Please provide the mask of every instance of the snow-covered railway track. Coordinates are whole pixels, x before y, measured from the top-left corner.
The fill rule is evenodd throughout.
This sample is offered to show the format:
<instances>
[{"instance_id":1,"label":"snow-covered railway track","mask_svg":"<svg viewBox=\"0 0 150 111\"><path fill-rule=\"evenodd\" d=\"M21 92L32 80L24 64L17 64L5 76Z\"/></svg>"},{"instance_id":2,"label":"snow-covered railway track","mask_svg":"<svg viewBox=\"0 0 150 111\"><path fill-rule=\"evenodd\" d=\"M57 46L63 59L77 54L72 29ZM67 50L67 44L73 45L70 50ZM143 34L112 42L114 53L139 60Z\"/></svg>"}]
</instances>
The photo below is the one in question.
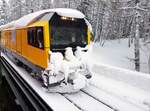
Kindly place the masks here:
<instances>
[{"instance_id":1,"label":"snow-covered railway track","mask_svg":"<svg viewBox=\"0 0 150 111\"><path fill-rule=\"evenodd\" d=\"M82 92L86 93L87 94L96 100L104 104L109 107L115 111L126 111L127 109L127 108L134 111L149 111L149 108L145 107L141 105L134 104L121 98L117 97L117 96L107 92L108 91L105 91L91 84L88 88L83 89Z\"/></svg>"},{"instance_id":2,"label":"snow-covered railway track","mask_svg":"<svg viewBox=\"0 0 150 111\"><path fill-rule=\"evenodd\" d=\"M81 90L80 92L71 94L62 94L65 98L73 104L79 109L82 111L117 111L111 107L110 106L95 98L87 93L85 93L85 92Z\"/></svg>"},{"instance_id":3,"label":"snow-covered railway track","mask_svg":"<svg viewBox=\"0 0 150 111\"><path fill-rule=\"evenodd\" d=\"M106 90L103 86L99 84L99 81L103 79L98 78L100 77L94 78L93 76L93 81L91 81L90 85L86 88L85 88L80 91L76 93L70 94L51 93L49 93L45 92L41 86L41 84L30 76L25 70L17 66L13 63L4 55L3 56L9 63L20 75L36 92L46 103L54 109L54 111L60 111L60 109L63 111L69 111L67 110L74 111L128 111L126 110L135 111L149 111L149 108L141 104L139 104L135 102L129 101L126 99L124 99L125 97L122 98L118 95L111 92L109 91L111 90Z\"/></svg>"},{"instance_id":4,"label":"snow-covered railway track","mask_svg":"<svg viewBox=\"0 0 150 111\"><path fill-rule=\"evenodd\" d=\"M70 99L66 96L64 95L66 94L60 94L63 96L76 107L80 110L83 111L85 110L81 108L80 105L79 105L75 103Z\"/></svg>"},{"instance_id":5,"label":"snow-covered railway track","mask_svg":"<svg viewBox=\"0 0 150 111\"><path fill-rule=\"evenodd\" d=\"M103 104L108 107L114 111L118 111L119 110L110 105L99 99L87 92L83 90L81 90L81 91L89 96Z\"/></svg>"}]
</instances>

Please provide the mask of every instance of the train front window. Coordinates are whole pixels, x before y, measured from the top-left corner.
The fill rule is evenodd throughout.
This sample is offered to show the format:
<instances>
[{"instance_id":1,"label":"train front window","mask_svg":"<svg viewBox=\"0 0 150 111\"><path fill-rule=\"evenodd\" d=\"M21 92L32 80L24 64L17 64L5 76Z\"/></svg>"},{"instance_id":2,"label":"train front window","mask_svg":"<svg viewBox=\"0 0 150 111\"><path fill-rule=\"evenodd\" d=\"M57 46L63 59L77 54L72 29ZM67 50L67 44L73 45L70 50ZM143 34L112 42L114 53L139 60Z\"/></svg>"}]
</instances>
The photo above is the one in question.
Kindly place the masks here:
<instances>
[{"instance_id":1,"label":"train front window","mask_svg":"<svg viewBox=\"0 0 150 111\"><path fill-rule=\"evenodd\" d=\"M63 27L53 27L53 29L51 33L52 33L51 44L54 45L66 45L64 46L73 44L78 45L85 45L86 43L86 36L83 29L71 27L65 27L61 26Z\"/></svg>"},{"instance_id":2,"label":"train front window","mask_svg":"<svg viewBox=\"0 0 150 111\"><path fill-rule=\"evenodd\" d=\"M87 45L87 27L84 21L85 20L80 19L74 20L65 20L57 19L57 21L56 21L52 24L51 35L51 48L61 49L64 48L69 47L76 48L77 46L84 47Z\"/></svg>"}]
</instances>

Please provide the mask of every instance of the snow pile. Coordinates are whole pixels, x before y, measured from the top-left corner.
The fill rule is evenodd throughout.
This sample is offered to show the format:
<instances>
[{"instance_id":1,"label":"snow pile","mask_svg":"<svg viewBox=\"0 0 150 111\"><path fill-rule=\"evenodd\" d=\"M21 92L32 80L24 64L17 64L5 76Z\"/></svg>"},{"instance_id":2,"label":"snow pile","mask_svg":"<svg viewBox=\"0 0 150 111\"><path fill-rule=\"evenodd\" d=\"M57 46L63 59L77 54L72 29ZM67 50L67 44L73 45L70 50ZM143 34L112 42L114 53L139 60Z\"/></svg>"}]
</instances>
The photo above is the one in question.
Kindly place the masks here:
<instances>
[{"instance_id":1,"label":"snow pile","mask_svg":"<svg viewBox=\"0 0 150 111\"><path fill-rule=\"evenodd\" d=\"M44 81L44 85L48 87L51 84L57 83L61 82L60 87L61 85L60 89L63 89L68 91L68 90L70 86L70 91L68 92L73 92L81 89L87 86L88 84L88 80L86 80L91 78L91 73L88 65L82 59L82 53L85 53L80 49L82 48L78 47L76 52L76 56L74 55L71 47L67 47L65 50L65 54L64 58L63 55L59 52L49 52L50 58L49 56L50 60L49 63L48 68L45 69L42 74L42 77ZM57 91L58 92L61 90ZM59 89L58 87L57 89Z\"/></svg>"}]
</instances>

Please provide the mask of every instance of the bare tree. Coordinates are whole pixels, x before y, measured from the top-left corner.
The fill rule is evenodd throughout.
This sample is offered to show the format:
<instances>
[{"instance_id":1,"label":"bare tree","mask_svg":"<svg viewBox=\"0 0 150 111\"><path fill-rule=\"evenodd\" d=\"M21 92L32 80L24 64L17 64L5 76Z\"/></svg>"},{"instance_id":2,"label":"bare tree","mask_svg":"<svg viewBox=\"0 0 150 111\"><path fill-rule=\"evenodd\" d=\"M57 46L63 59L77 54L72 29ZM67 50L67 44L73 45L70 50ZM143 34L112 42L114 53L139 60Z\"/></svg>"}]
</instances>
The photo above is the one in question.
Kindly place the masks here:
<instances>
[{"instance_id":1,"label":"bare tree","mask_svg":"<svg viewBox=\"0 0 150 111\"><path fill-rule=\"evenodd\" d=\"M2 0L2 5L0 7L0 25L4 24L8 22L8 18L7 14L9 14L7 12L8 6L7 2L4 0Z\"/></svg>"}]
</instances>

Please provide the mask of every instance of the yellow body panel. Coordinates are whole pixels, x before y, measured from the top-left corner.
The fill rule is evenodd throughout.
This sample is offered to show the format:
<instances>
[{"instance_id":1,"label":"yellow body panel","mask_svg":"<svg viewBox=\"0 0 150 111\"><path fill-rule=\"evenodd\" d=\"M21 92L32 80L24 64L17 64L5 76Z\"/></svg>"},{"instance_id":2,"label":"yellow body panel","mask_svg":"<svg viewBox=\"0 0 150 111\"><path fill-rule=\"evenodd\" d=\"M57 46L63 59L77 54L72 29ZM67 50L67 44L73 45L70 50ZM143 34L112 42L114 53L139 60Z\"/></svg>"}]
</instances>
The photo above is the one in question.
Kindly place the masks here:
<instances>
[{"instance_id":1,"label":"yellow body panel","mask_svg":"<svg viewBox=\"0 0 150 111\"><path fill-rule=\"evenodd\" d=\"M9 31L6 32L7 40L7 48L9 48L9 37L10 39L9 35Z\"/></svg>"},{"instance_id":2,"label":"yellow body panel","mask_svg":"<svg viewBox=\"0 0 150 111\"><path fill-rule=\"evenodd\" d=\"M42 68L46 68L48 67L48 63L49 59L48 61L49 56L48 53L50 48L49 39L49 23L46 21L39 21L41 22L37 22L25 28L26 27L15 29L17 30L12 29L14 30L3 30L1 36L2 34L1 42L2 40L2 45L6 48L23 57L27 60L38 66ZM36 26L41 26L43 27L44 41L44 49L40 49L30 45L28 43L27 31L29 27L38 27ZM14 36L13 34L14 31Z\"/></svg>"},{"instance_id":3,"label":"yellow body panel","mask_svg":"<svg viewBox=\"0 0 150 111\"><path fill-rule=\"evenodd\" d=\"M11 35L11 31L9 31L11 30L7 31L7 41L8 45L7 43L9 49L11 45L10 44Z\"/></svg>"},{"instance_id":4,"label":"yellow body panel","mask_svg":"<svg viewBox=\"0 0 150 111\"><path fill-rule=\"evenodd\" d=\"M6 37L5 41L6 39L5 43L5 47L8 48L8 38L7 34L8 36L7 32L7 30L4 34L5 38Z\"/></svg>"},{"instance_id":5,"label":"yellow body panel","mask_svg":"<svg viewBox=\"0 0 150 111\"><path fill-rule=\"evenodd\" d=\"M20 56L22 52L21 48L22 42L22 30L19 29L19 31L17 28L16 33L16 51Z\"/></svg>"},{"instance_id":6,"label":"yellow body panel","mask_svg":"<svg viewBox=\"0 0 150 111\"><path fill-rule=\"evenodd\" d=\"M44 50L41 50L35 47L31 46L28 45L28 49L27 47L28 51L28 55L27 59L33 63L41 67L43 67L42 61L45 61L43 60L44 56Z\"/></svg>"},{"instance_id":7,"label":"yellow body panel","mask_svg":"<svg viewBox=\"0 0 150 111\"><path fill-rule=\"evenodd\" d=\"M28 45L27 38L27 29L21 29L22 41L22 56L27 59L28 57L28 49L29 51L28 47L27 43Z\"/></svg>"},{"instance_id":8,"label":"yellow body panel","mask_svg":"<svg viewBox=\"0 0 150 111\"><path fill-rule=\"evenodd\" d=\"M2 37L1 43L2 41L2 46L5 47L6 47L6 41L5 32L3 30L2 34L1 39Z\"/></svg>"},{"instance_id":9,"label":"yellow body panel","mask_svg":"<svg viewBox=\"0 0 150 111\"><path fill-rule=\"evenodd\" d=\"M2 37L3 47L6 47L6 41L5 32L3 30L2 35L1 39Z\"/></svg>"},{"instance_id":10,"label":"yellow body panel","mask_svg":"<svg viewBox=\"0 0 150 111\"><path fill-rule=\"evenodd\" d=\"M88 32L87 36L88 34L88 46L90 43L91 34L89 33L91 33L88 28L87 34Z\"/></svg>"},{"instance_id":11,"label":"yellow body panel","mask_svg":"<svg viewBox=\"0 0 150 111\"><path fill-rule=\"evenodd\" d=\"M3 35L3 31L1 31L1 36L0 40L1 44L0 42L1 46L4 46L4 42Z\"/></svg>"}]
</instances>

